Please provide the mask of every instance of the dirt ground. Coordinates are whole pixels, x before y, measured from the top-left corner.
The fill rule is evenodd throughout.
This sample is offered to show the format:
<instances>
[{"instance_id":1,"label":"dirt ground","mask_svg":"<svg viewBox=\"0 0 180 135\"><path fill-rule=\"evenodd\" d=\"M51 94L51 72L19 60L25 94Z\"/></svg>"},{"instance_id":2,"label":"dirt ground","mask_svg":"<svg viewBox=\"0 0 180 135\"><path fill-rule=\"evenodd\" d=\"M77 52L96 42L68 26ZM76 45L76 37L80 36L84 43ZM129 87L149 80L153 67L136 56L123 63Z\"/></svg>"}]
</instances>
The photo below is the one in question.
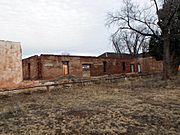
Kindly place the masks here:
<instances>
[{"instance_id":1,"label":"dirt ground","mask_svg":"<svg viewBox=\"0 0 180 135\"><path fill-rule=\"evenodd\" d=\"M38 92L22 94L10 96L0 96L0 134L5 135L19 135L23 134L28 135L59 135L64 134L70 135L74 134L107 135L115 134L122 135L180 135L180 87L172 88L123 88L117 84L107 84L105 85L99 85L62 89L54 89L54 91L39 93Z\"/></svg>"}]
</instances>

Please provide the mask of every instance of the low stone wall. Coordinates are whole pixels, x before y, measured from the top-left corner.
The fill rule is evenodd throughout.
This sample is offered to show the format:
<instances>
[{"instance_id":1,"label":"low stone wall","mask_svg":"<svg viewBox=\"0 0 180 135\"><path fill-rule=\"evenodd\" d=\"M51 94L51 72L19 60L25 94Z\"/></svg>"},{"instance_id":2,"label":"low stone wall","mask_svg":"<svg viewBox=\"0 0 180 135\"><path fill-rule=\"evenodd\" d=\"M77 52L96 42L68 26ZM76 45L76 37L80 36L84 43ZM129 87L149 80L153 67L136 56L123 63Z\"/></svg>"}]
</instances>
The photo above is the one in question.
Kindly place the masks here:
<instances>
[{"instance_id":1,"label":"low stone wall","mask_svg":"<svg viewBox=\"0 0 180 135\"><path fill-rule=\"evenodd\" d=\"M18 88L12 89L2 89L0 93L0 95L7 95L23 93L40 92L47 91L51 91L55 89L64 89L72 87L81 87L93 85L107 85L116 84L121 88L129 88L133 89L139 87L156 87L158 86L155 80L153 86L152 83L151 79L155 78L158 80L160 80L160 74L144 75L130 74L132 75L108 75L99 77L87 78L76 78L72 76L64 77L60 78L56 80L46 81L27 81L21 84ZM158 84L160 85L164 85L164 83L162 84Z\"/></svg>"}]
</instances>

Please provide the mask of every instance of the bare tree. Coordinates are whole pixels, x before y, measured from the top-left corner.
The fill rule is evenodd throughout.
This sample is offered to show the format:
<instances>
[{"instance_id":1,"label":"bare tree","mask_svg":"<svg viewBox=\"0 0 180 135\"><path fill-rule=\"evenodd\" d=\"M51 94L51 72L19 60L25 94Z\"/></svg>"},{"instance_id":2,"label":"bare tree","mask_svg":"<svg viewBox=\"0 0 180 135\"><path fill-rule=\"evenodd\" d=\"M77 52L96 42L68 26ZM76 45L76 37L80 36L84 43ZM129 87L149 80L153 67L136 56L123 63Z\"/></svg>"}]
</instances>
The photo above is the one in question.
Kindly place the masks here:
<instances>
[{"instance_id":1,"label":"bare tree","mask_svg":"<svg viewBox=\"0 0 180 135\"><path fill-rule=\"evenodd\" d=\"M125 31L120 32L122 33L117 33L112 35L112 39L113 47L114 47L116 52L121 54L124 53L128 53L133 57L138 57L138 54L141 52L145 52L148 50L146 49L148 45L147 42L147 38L144 36L136 32L127 30Z\"/></svg>"},{"instance_id":2,"label":"bare tree","mask_svg":"<svg viewBox=\"0 0 180 135\"><path fill-rule=\"evenodd\" d=\"M124 7L122 10L118 11L115 13L110 13L108 14L108 18L107 25L110 26L115 25L119 27L115 33L119 33L123 31L130 30L134 31L144 36L148 37L152 37L158 40L162 40L163 44L163 76L164 79L168 79L172 76L177 74L178 68L177 68L180 63L180 61L176 56L175 51L172 44L173 44L172 40L174 39L175 33L179 33L179 22L180 18L178 18L180 9L180 0L163 0L163 7L160 8L159 4L156 0L152 0L152 4L149 7L145 8L139 7L139 5L135 5L131 0L124 0Z\"/></svg>"}]
</instances>

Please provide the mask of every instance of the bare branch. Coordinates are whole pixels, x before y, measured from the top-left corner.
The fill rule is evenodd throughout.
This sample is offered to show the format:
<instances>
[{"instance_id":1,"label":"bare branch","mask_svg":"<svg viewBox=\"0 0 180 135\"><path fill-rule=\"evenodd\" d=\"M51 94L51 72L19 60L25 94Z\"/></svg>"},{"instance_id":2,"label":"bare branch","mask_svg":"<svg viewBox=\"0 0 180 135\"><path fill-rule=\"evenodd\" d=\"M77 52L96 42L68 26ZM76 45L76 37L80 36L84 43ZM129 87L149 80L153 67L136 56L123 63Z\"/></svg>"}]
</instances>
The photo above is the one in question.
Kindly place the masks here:
<instances>
[{"instance_id":1,"label":"bare branch","mask_svg":"<svg viewBox=\"0 0 180 135\"><path fill-rule=\"evenodd\" d=\"M159 10L159 8L156 0L153 0L155 5L156 11L157 14Z\"/></svg>"},{"instance_id":2,"label":"bare branch","mask_svg":"<svg viewBox=\"0 0 180 135\"><path fill-rule=\"evenodd\" d=\"M120 31L122 32L112 36L112 42L114 47L116 51L116 52L121 53L128 53L132 55L133 57L137 57L140 52L142 52L143 47L144 43L145 41L146 43L145 36L143 36L136 32L132 31Z\"/></svg>"}]
</instances>

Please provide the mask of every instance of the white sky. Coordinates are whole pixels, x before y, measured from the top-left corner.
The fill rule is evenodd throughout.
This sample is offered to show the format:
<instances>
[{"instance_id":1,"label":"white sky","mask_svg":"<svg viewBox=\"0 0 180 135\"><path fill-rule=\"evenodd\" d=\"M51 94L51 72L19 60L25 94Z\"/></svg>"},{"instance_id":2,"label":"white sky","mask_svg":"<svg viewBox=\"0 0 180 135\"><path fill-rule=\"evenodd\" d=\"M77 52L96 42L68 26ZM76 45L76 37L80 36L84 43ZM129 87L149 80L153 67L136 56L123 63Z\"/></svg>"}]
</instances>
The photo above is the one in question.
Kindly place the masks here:
<instances>
[{"instance_id":1,"label":"white sky","mask_svg":"<svg viewBox=\"0 0 180 135\"><path fill-rule=\"evenodd\" d=\"M107 27L105 27L105 22L106 16L108 11L114 11L120 9L122 0L0 0L0 40L8 40L21 42L22 47L23 51L23 57L25 57L36 54L47 53L58 53L67 52L74 55L99 55L104 52L109 51L113 51L109 38L111 33L109 32Z\"/></svg>"}]
</instances>

